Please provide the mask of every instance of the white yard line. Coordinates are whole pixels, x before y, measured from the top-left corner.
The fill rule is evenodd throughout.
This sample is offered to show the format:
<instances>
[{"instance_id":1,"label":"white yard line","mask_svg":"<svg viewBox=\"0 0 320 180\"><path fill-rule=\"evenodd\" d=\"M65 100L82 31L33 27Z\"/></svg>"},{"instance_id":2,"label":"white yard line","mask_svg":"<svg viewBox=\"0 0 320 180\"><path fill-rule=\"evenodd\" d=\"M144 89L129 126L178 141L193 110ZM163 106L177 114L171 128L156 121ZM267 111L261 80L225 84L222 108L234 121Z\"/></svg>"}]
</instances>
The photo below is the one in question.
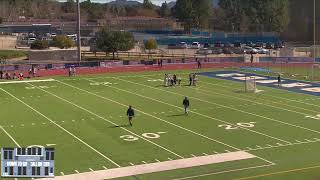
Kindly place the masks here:
<instances>
[{"instance_id":1,"label":"white yard line","mask_svg":"<svg viewBox=\"0 0 320 180\"><path fill-rule=\"evenodd\" d=\"M260 135L265 136L272 139L290 144L290 142L285 140L268 135L251 129L239 126L236 125L226 121L216 118L211 117L197 112L195 111L190 110L190 112L191 112L198 115L211 119L221 122L238 127L239 128L252 132ZM164 102L157 99L156 99L146 96L129 91L119 88L107 85L105 85L105 86L119 90L125 92L136 95L137 96L143 97L143 98L158 102L164 104L183 110L183 109L184 108L173 105L169 103ZM149 86L137 83L130 81L120 79L118 78L114 78L116 79L127 82L139 85L141 85L152 88L154 87L150 86ZM155 88L155 89L163 91L166 91L161 89ZM183 95L176 93L173 94L179 94L177 95L183 96ZM171 91L167 91L165 92L170 92L171 94ZM234 107L233 109L235 109Z\"/></svg>"},{"instance_id":2,"label":"white yard line","mask_svg":"<svg viewBox=\"0 0 320 180\"><path fill-rule=\"evenodd\" d=\"M20 143L17 143L17 141L2 127L4 126L0 126L0 130L1 128L3 132L15 143L17 147L22 147L18 144ZM1 88L0 87L0 89L1 89Z\"/></svg>"},{"instance_id":3,"label":"white yard line","mask_svg":"<svg viewBox=\"0 0 320 180\"><path fill-rule=\"evenodd\" d=\"M238 151L242 149L240 149L222 142L204 135L193 131L180 126L170 122L164 120L160 118L154 116L150 114L144 112L140 110L136 109L137 111L149 116L153 117L157 119L172 125L180 128L181 129L185 130L194 134L198 135L202 137L218 143L221 144L222 144ZM103 96L101 96L91 92L77 87L60 81L56 81L59 82L70 87L74 88L87 93L107 100L126 107L128 106L121 103L110 99ZM263 158L257 156L257 158L258 158L264 161L270 163L274 163L270 161ZM96 81L89 80L89 81L94 82ZM287 143L291 144L290 142ZM104 85L107 86L109 85ZM174 106L173 104L172 106Z\"/></svg>"},{"instance_id":4,"label":"white yard line","mask_svg":"<svg viewBox=\"0 0 320 180\"><path fill-rule=\"evenodd\" d=\"M5 90L1 88L0 89L0 90L4 92L10 96L23 104L38 114L52 123L65 132L70 135L89 148L113 164L118 167L122 167L121 166L108 157L106 156L102 153L97 150L81 139L64 128L58 124L56 123L51 119L34 108L28 104L18 98L12 94Z\"/></svg>"},{"instance_id":5,"label":"white yard line","mask_svg":"<svg viewBox=\"0 0 320 180\"><path fill-rule=\"evenodd\" d=\"M135 110L138 112L140 112L144 114L154 118L171 125L184 130L192 133L193 134L200 136L209 140L213 141L231 148L236 150L240 150L240 149L222 142L218 140L214 139L204 135L191 130L178 125L162 119L158 117L157 117L145 112L138 109ZM56 81L65 85L79 90L95 96L100 98L103 99L107 100L125 107L127 107L127 105L121 103L105 97L89 91L77 87L60 81ZM94 82L96 81L91 81ZM108 87L107 84L106 86Z\"/></svg>"},{"instance_id":6,"label":"white yard line","mask_svg":"<svg viewBox=\"0 0 320 180\"><path fill-rule=\"evenodd\" d=\"M189 168L208 165L212 164L216 164L226 162L238 161L243 160L255 158L257 157L244 151L238 151L236 152L219 154L182 159L146 164L137 165L119 168L89 172L56 177L50 179L55 180L67 180L71 179L84 180L90 179L91 180L97 180L117 178L133 176L143 174L151 173L160 172L178 169ZM274 164L269 164L264 166L270 166Z\"/></svg>"},{"instance_id":7,"label":"white yard line","mask_svg":"<svg viewBox=\"0 0 320 180\"><path fill-rule=\"evenodd\" d=\"M105 121L113 125L118 126L123 130L144 140L172 154L180 158L182 158L184 157L158 144L135 133L123 127L122 127L115 123L93 112L83 107L65 99L55 94L43 89L36 87L38 89L59 99L72 105L80 109ZM31 85L33 86L34 85L30 84Z\"/></svg>"},{"instance_id":8,"label":"white yard line","mask_svg":"<svg viewBox=\"0 0 320 180\"><path fill-rule=\"evenodd\" d=\"M45 82L56 81L53 79L46 79L42 80L31 80L17 81L19 80L15 81L4 81L0 82L0 84L16 84L23 83L38 82Z\"/></svg>"},{"instance_id":9,"label":"white yard line","mask_svg":"<svg viewBox=\"0 0 320 180\"><path fill-rule=\"evenodd\" d=\"M313 132L320 134L320 131L315 130L311 129L301 126L293 124L278 120L264 116L248 112L244 111L241 112L248 114L249 114L253 116L259 117L265 119L276 122L290 126L302 129ZM177 95L185 97L183 96L186 96L178 93L168 91L161 89L146 85L125 80L117 78L118 79L122 81L128 82L133 84L137 84L138 85L147 87L161 91L168 93L174 94ZM197 100L211 104L214 104L211 102L207 101L197 98L189 96L189 98L195 99ZM241 111L235 108L233 108L227 107L229 108L237 111ZM196 112L194 112L192 113L198 114L200 114ZM207 116L210 118L213 118L211 117ZM158 99L157 101L159 101ZM217 105L216 103L215 105ZM192 112L191 110L190 112ZM226 121L225 123L227 123Z\"/></svg>"}]
</instances>

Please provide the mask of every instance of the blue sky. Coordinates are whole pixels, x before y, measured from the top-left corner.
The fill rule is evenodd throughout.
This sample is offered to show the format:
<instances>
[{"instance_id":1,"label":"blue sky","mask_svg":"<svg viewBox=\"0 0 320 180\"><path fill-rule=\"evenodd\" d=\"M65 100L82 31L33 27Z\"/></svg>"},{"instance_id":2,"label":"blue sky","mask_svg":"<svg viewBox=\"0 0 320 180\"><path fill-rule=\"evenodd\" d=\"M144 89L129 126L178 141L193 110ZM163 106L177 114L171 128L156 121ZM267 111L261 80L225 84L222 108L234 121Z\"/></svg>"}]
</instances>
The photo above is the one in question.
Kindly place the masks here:
<instances>
[{"instance_id":1,"label":"blue sky","mask_svg":"<svg viewBox=\"0 0 320 180\"><path fill-rule=\"evenodd\" d=\"M168 3L172 1L176 1L174 0L151 0L151 2L155 4L160 5L164 2L167 1ZM113 1L115 0L90 0L93 2L98 2L103 3ZM143 2L143 0L134 0L136 1ZM60 1L67 1L65 0L57 0ZM82 1L84 0L79 0Z\"/></svg>"}]
</instances>

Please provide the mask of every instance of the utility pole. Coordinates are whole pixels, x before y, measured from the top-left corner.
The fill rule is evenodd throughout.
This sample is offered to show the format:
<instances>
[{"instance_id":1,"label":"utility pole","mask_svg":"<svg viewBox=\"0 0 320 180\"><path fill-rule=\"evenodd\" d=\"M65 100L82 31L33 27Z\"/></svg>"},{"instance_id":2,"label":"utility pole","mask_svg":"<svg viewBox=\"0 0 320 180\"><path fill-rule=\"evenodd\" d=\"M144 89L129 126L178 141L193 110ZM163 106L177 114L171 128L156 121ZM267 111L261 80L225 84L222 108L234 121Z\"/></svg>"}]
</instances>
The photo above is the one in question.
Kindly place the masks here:
<instances>
[{"instance_id":1,"label":"utility pole","mask_svg":"<svg viewBox=\"0 0 320 180\"><path fill-rule=\"evenodd\" d=\"M81 28L80 13L80 3L79 1L81 0L77 0L77 57L79 64L81 61L81 37L80 32L81 34L80 26Z\"/></svg>"}]
</instances>

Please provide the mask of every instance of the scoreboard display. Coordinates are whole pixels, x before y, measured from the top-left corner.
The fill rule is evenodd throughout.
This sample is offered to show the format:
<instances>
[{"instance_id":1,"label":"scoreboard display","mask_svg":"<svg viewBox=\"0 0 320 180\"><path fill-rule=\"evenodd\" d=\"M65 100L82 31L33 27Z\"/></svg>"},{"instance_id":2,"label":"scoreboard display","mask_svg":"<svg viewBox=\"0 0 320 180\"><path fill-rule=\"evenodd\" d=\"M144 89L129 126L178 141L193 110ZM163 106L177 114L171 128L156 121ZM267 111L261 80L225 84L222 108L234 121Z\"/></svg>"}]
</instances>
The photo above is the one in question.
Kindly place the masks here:
<instances>
[{"instance_id":1,"label":"scoreboard display","mask_svg":"<svg viewBox=\"0 0 320 180\"><path fill-rule=\"evenodd\" d=\"M54 158L55 154L54 152L54 148L34 147L30 147L24 148L18 147L20 148L1 148L1 177L28 177L32 178L43 177L54 177Z\"/></svg>"}]
</instances>

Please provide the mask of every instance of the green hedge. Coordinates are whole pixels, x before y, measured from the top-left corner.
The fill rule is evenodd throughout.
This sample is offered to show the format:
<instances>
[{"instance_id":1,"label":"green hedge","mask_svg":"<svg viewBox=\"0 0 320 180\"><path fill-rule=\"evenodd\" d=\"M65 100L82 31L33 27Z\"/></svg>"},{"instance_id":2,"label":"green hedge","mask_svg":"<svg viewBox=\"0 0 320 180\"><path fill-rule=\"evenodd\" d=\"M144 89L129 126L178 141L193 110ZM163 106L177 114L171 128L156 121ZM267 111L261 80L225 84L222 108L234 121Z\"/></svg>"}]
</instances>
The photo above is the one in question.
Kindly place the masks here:
<instances>
[{"instance_id":1,"label":"green hedge","mask_svg":"<svg viewBox=\"0 0 320 180\"><path fill-rule=\"evenodd\" d=\"M9 50L0 50L0 59L8 59L22 57L27 56L27 52L23 51Z\"/></svg>"}]
</instances>

